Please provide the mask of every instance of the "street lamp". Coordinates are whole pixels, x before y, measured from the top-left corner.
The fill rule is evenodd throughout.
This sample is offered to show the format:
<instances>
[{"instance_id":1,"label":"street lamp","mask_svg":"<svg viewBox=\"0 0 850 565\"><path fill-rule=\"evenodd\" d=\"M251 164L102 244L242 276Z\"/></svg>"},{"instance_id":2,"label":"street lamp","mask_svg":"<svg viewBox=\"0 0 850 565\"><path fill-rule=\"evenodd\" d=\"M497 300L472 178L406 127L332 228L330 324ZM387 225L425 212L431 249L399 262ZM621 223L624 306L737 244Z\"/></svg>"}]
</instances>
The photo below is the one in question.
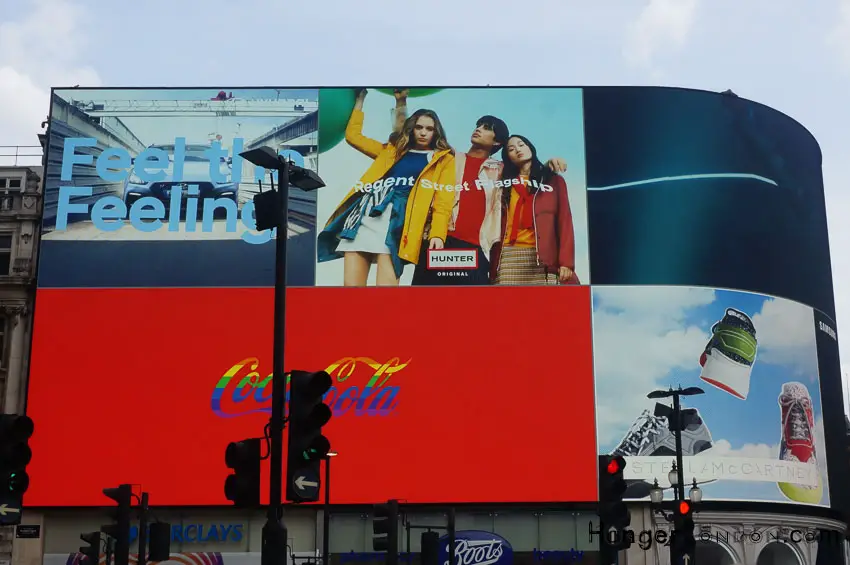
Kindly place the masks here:
<instances>
[{"instance_id":1,"label":"street lamp","mask_svg":"<svg viewBox=\"0 0 850 565\"><path fill-rule=\"evenodd\" d=\"M671 485L676 487L676 492L678 500L684 500L683 454L682 450L681 429L682 425L680 399L681 396L690 396L704 394L704 390L698 387L689 387L682 390L681 385L678 389L658 390L651 392L646 397L650 399L673 398L673 430L675 439L676 455L676 462L674 469L677 473L675 481L670 480Z\"/></svg>"},{"instance_id":2,"label":"street lamp","mask_svg":"<svg viewBox=\"0 0 850 565\"><path fill-rule=\"evenodd\" d=\"M679 477L678 467L674 461L671 471L668 472L668 481L672 487L676 487L678 484L678 475Z\"/></svg>"},{"instance_id":3,"label":"street lamp","mask_svg":"<svg viewBox=\"0 0 850 565\"><path fill-rule=\"evenodd\" d=\"M653 486L650 490L649 496L652 505L657 505L662 503L663 499L663 489L659 485L657 479L656 479Z\"/></svg>"},{"instance_id":4,"label":"street lamp","mask_svg":"<svg viewBox=\"0 0 850 565\"><path fill-rule=\"evenodd\" d=\"M664 499L664 489L659 486L657 479L655 479L653 487L650 489L649 494L651 505L655 506L663 504ZM699 504L702 500L702 490L698 485L699 483L694 479L690 490L688 499L694 504ZM669 488L675 489L675 485L671 485Z\"/></svg>"},{"instance_id":5,"label":"street lamp","mask_svg":"<svg viewBox=\"0 0 850 565\"><path fill-rule=\"evenodd\" d=\"M261 565L286 565L286 554L287 532L282 520L283 440L285 393L284 346L286 299L286 274L288 223L288 200L290 183L306 191L315 190L326 185L316 173L293 164L269 147L260 147L240 153L241 157L254 165L268 170L271 180L271 190L257 193L253 198L255 222L258 231L276 228L275 257L272 398L272 408L269 428L270 448L270 483L267 519L263 531ZM274 171L278 171L278 190L274 186Z\"/></svg>"},{"instance_id":6,"label":"street lamp","mask_svg":"<svg viewBox=\"0 0 850 565\"><path fill-rule=\"evenodd\" d=\"M325 470L324 493L323 524L323 536L322 559L323 565L329 565L329 537L330 515L330 460L339 454L330 450L325 457Z\"/></svg>"},{"instance_id":7,"label":"street lamp","mask_svg":"<svg viewBox=\"0 0 850 565\"><path fill-rule=\"evenodd\" d=\"M699 487L697 482L694 477L692 487L689 492L689 498L693 503L698 504L702 501L702 491Z\"/></svg>"}]
</instances>

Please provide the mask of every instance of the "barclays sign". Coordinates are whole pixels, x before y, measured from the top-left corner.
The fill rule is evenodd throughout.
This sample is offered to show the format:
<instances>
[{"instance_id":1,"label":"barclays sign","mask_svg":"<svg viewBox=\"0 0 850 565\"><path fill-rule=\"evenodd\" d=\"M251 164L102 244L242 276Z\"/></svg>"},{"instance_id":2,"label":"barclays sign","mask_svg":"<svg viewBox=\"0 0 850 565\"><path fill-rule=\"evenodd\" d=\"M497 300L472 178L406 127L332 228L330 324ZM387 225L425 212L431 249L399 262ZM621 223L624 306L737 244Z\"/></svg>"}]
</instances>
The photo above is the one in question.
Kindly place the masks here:
<instances>
[{"instance_id":1,"label":"barclays sign","mask_svg":"<svg viewBox=\"0 0 850 565\"><path fill-rule=\"evenodd\" d=\"M183 543L238 543L242 541L243 537L243 524L172 524L171 529L170 542ZM134 525L130 529L130 543L133 543L138 537L138 527Z\"/></svg>"},{"instance_id":2,"label":"barclays sign","mask_svg":"<svg viewBox=\"0 0 850 565\"><path fill-rule=\"evenodd\" d=\"M456 531L455 538L455 565L513 565L513 549L509 542L504 538L495 533L475 530ZM440 550L439 557L441 565L449 565L449 541L448 536L442 536L440 540Z\"/></svg>"}]
</instances>

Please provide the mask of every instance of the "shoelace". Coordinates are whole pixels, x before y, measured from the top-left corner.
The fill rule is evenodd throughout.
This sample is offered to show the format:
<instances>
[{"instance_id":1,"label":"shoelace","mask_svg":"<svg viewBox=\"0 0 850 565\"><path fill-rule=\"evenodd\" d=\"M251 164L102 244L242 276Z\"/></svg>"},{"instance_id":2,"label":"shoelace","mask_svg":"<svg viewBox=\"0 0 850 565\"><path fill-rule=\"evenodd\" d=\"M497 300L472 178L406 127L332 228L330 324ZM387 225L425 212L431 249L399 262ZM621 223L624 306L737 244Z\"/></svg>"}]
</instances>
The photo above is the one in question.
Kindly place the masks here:
<instances>
[{"instance_id":1,"label":"shoelace","mask_svg":"<svg viewBox=\"0 0 850 565\"><path fill-rule=\"evenodd\" d=\"M651 438L658 434L661 424L662 418L656 417L650 414L649 410L644 410L615 451L620 454L627 453L629 454L638 453L641 447L651 440Z\"/></svg>"},{"instance_id":2,"label":"shoelace","mask_svg":"<svg viewBox=\"0 0 850 565\"><path fill-rule=\"evenodd\" d=\"M791 439L796 440L810 440L810 433L807 419L803 408L799 402L794 402L791 407L789 416L791 427Z\"/></svg>"}]
</instances>

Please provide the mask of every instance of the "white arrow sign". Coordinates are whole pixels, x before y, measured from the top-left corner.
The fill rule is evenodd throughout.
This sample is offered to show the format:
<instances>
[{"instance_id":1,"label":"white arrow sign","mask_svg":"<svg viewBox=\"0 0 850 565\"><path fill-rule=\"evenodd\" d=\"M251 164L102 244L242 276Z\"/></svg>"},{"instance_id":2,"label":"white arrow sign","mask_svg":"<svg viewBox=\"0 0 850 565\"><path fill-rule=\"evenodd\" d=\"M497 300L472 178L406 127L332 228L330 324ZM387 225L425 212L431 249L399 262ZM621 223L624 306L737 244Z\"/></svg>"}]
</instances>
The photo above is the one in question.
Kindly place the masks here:
<instances>
[{"instance_id":1,"label":"white arrow sign","mask_svg":"<svg viewBox=\"0 0 850 565\"><path fill-rule=\"evenodd\" d=\"M319 486L317 482L307 480L306 476L298 476L295 481L295 486L300 490L304 490L305 487L317 487Z\"/></svg>"},{"instance_id":2,"label":"white arrow sign","mask_svg":"<svg viewBox=\"0 0 850 565\"><path fill-rule=\"evenodd\" d=\"M20 513L20 509L18 508L11 508L7 506L9 505L5 503L0 505L0 516L4 516L8 514L19 513Z\"/></svg>"},{"instance_id":3,"label":"white arrow sign","mask_svg":"<svg viewBox=\"0 0 850 565\"><path fill-rule=\"evenodd\" d=\"M689 565L690 561L690 555L686 554L683 557L683 559L684 565Z\"/></svg>"}]
</instances>

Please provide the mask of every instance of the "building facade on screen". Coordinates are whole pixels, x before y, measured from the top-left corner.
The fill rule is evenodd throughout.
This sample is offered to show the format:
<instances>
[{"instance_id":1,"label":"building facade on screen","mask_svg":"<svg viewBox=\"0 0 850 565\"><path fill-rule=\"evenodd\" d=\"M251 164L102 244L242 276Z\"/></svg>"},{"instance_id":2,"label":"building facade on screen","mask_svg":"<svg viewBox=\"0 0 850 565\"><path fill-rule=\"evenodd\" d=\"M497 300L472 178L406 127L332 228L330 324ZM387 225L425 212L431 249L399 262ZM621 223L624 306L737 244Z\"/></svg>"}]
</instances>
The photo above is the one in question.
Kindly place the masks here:
<instances>
[{"instance_id":1,"label":"building facade on screen","mask_svg":"<svg viewBox=\"0 0 850 565\"><path fill-rule=\"evenodd\" d=\"M15 543L48 564L77 563L78 535L104 521L102 487L139 482L172 525L172 560L258 564L262 513L226 507L224 451L229 442L261 433L270 413L275 238L286 237L288 264L286 369L327 370L334 382L326 397L335 415L325 430L334 450L330 550L333 563L381 561L371 548L371 504L393 499L406 501L410 524L444 526L448 506L457 509L458 548L466 565L595 562L599 542L595 514L598 455L624 455L635 540L627 559L667 563L668 549L658 541L669 524L652 517L647 493L656 480L664 488L675 454L668 403L647 400L647 393L672 386L700 386L705 394L683 400L685 481L698 482L708 505L697 515L700 562L843 563L848 491L841 479L848 467L820 149L805 127L771 108L727 94L668 88L292 88L54 89L52 96L45 201L27 412L36 421L27 520L44 526L44 540ZM291 190L287 234L256 230L253 196L268 189L275 173L249 164L240 153L264 146L321 176L325 186L315 191ZM315 556L322 546L320 511L309 505L287 509L286 520L294 556ZM97 428L111 465L72 465L82 432ZM146 455L123 463L121 447L129 431ZM99 397L99 408L64 417L68 401L89 401ZM402 536L402 552L419 553L419 530ZM70 364L51 354L57 342L74 355Z\"/></svg>"}]
</instances>

